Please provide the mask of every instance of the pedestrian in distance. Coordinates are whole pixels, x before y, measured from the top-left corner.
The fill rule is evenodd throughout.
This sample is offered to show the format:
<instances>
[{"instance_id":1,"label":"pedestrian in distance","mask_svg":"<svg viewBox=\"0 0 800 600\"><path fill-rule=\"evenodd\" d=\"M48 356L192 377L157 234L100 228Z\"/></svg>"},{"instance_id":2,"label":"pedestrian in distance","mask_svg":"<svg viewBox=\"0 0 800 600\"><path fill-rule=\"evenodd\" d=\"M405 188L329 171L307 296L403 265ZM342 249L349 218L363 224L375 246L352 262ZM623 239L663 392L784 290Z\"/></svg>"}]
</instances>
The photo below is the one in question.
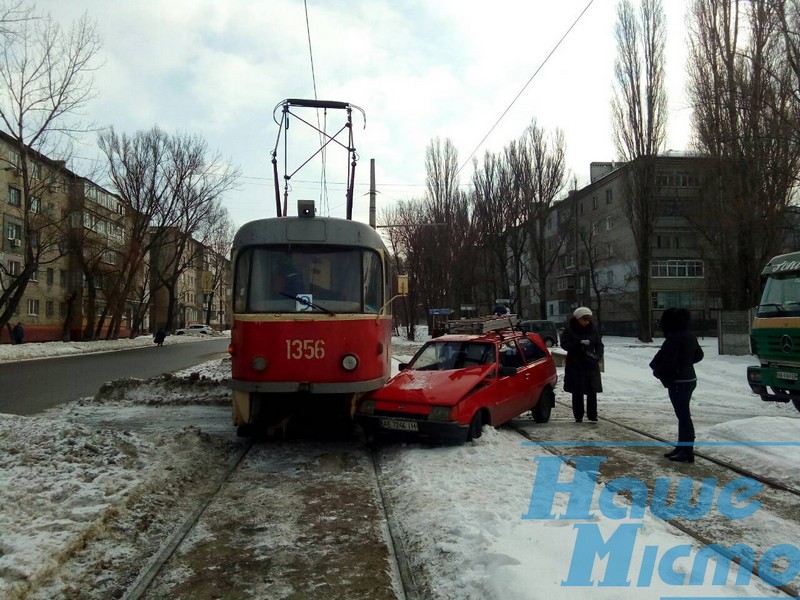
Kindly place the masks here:
<instances>
[{"instance_id":1,"label":"pedestrian in distance","mask_svg":"<svg viewBox=\"0 0 800 600\"><path fill-rule=\"evenodd\" d=\"M703 359L704 354L694 334L689 330L690 314L686 308L669 308L664 311L661 320L661 328L665 335L665 339L661 347L649 365L655 377L659 379L666 388L676 416L678 420L678 445L664 456L672 461L694 463L693 445L695 438L695 432L691 416L690 405L692 394L696 387L697 381L694 365Z\"/></svg>"},{"instance_id":2,"label":"pedestrian in distance","mask_svg":"<svg viewBox=\"0 0 800 600\"><path fill-rule=\"evenodd\" d=\"M165 340L166 335L164 329L160 327L154 337L154 343L155 343L160 347L162 346Z\"/></svg>"},{"instance_id":3,"label":"pedestrian in distance","mask_svg":"<svg viewBox=\"0 0 800 600\"><path fill-rule=\"evenodd\" d=\"M499 304L493 309L493 314L497 316L504 316L508 314L509 314L509 309L505 306L501 304Z\"/></svg>"},{"instance_id":4,"label":"pedestrian in distance","mask_svg":"<svg viewBox=\"0 0 800 600\"><path fill-rule=\"evenodd\" d=\"M21 322L17 322L17 324L13 327L12 332L13 340L14 344L22 344L24 337L24 330L23 326Z\"/></svg>"},{"instance_id":5,"label":"pedestrian in distance","mask_svg":"<svg viewBox=\"0 0 800 600\"><path fill-rule=\"evenodd\" d=\"M564 390L572 394L572 410L576 422L583 422L584 413L590 422L598 422L597 402L597 394L602 392L602 383L599 364L604 355L604 345L600 335L592 319L592 311L586 307L579 307L574 311L561 336L561 348L567 352L565 363Z\"/></svg>"}]
</instances>

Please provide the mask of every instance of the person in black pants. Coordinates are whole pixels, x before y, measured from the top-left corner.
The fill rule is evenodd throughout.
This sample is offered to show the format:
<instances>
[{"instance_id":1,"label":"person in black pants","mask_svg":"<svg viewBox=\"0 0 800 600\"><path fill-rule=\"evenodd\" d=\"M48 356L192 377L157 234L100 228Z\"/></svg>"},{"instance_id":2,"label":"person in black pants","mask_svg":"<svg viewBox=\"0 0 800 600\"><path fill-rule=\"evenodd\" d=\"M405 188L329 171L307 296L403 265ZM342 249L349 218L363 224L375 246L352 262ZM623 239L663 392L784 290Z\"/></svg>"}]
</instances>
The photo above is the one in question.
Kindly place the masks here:
<instances>
[{"instance_id":1,"label":"person in black pants","mask_svg":"<svg viewBox=\"0 0 800 600\"><path fill-rule=\"evenodd\" d=\"M679 462L694 462L693 443L696 437L690 410L690 401L697 384L697 380L693 364L702 360L704 355L695 336L689 331L690 317L689 310L682 308L670 308L664 311L661 320L661 327L665 335L665 339L660 349L651 362L650 366L654 374L668 390L668 395L678 421L678 445L672 451L665 454L666 459Z\"/></svg>"},{"instance_id":2,"label":"person in black pants","mask_svg":"<svg viewBox=\"0 0 800 600\"><path fill-rule=\"evenodd\" d=\"M586 397L585 414L590 422L597 422L597 394L603 391L599 365L604 353L603 342L592 320L592 311L586 307L579 307L574 312L561 336L561 346L567 353L565 363L564 390L571 393L573 414L576 422L582 422L584 415L584 394Z\"/></svg>"}]
</instances>

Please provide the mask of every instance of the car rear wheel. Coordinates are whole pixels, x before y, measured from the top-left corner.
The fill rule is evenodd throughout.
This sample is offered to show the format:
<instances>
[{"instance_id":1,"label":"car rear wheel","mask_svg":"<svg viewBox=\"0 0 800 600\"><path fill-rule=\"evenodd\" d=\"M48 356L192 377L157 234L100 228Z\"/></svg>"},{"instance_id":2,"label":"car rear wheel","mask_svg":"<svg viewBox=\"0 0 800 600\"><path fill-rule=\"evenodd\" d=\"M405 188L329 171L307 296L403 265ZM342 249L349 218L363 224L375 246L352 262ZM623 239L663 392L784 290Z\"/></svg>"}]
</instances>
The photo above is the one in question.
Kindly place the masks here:
<instances>
[{"instance_id":1,"label":"car rear wheel","mask_svg":"<svg viewBox=\"0 0 800 600\"><path fill-rule=\"evenodd\" d=\"M554 393L551 388L547 387L542 392L536 406L531 410L531 414L534 421L538 423L547 423L550 418L551 412L555 399Z\"/></svg>"},{"instance_id":2,"label":"car rear wheel","mask_svg":"<svg viewBox=\"0 0 800 600\"><path fill-rule=\"evenodd\" d=\"M467 434L467 442L480 438L482 434L483 422L483 417L479 409L473 416L470 422Z\"/></svg>"}]
</instances>

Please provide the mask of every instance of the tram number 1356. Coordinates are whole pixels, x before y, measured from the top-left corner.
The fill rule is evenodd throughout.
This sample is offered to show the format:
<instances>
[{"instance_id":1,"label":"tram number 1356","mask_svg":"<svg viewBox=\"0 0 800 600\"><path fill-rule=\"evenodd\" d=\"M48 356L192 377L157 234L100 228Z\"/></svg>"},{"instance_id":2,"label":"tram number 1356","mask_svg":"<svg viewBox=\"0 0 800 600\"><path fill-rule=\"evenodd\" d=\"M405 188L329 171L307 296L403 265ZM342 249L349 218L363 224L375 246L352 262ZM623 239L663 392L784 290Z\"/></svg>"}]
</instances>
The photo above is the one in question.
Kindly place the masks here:
<instances>
[{"instance_id":1,"label":"tram number 1356","mask_svg":"<svg viewBox=\"0 0 800 600\"><path fill-rule=\"evenodd\" d=\"M321 359L325 357L325 340L309 340L294 339L292 340L286 340L287 358L291 360L308 359Z\"/></svg>"}]
</instances>

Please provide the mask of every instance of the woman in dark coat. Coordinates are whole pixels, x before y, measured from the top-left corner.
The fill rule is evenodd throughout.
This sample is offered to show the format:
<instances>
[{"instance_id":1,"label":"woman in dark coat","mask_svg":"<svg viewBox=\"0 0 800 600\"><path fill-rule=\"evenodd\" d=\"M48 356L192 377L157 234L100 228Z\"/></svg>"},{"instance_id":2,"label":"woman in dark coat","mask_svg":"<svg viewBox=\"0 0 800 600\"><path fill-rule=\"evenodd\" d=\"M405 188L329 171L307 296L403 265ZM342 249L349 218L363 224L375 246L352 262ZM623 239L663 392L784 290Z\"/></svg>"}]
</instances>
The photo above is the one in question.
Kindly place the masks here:
<instances>
[{"instance_id":1,"label":"woman in dark coat","mask_svg":"<svg viewBox=\"0 0 800 600\"><path fill-rule=\"evenodd\" d=\"M602 385L599 364L604 352L603 342L592 320L592 311L586 307L578 307L568 322L561 336L561 347L568 352L565 363L564 390L571 393L573 414L576 422L582 422L584 414L584 394L586 398L585 414L590 422L597 422L597 394L602 392Z\"/></svg>"},{"instance_id":2,"label":"woman in dark coat","mask_svg":"<svg viewBox=\"0 0 800 600\"><path fill-rule=\"evenodd\" d=\"M668 394L678 421L678 446L664 456L671 460L681 462L694 462L693 445L695 433L690 411L691 396L698 383L693 365L702 360L704 355L695 336L689 331L690 313L686 308L671 308L664 311L661 320L661 327L665 335L665 340L660 349L650 364L653 373L668 390Z\"/></svg>"}]
</instances>

